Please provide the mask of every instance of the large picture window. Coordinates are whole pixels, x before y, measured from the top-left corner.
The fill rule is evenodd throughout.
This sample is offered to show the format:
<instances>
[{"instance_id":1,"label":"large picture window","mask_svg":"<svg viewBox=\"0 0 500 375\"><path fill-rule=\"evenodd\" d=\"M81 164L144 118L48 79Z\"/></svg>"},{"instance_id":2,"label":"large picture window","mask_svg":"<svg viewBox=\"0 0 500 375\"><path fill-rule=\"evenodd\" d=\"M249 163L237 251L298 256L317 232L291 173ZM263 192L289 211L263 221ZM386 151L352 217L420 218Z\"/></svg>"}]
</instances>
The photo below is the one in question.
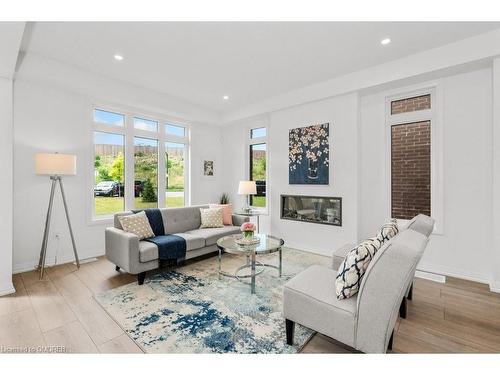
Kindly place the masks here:
<instances>
[{"instance_id":1,"label":"large picture window","mask_svg":"<svg viewBox=\"0 0 500 375\"><path fill-rule=\"evenodd\" d=\"M166 179L166 207L181 207L185 205L185 165L186 145L182 143L170 142L166 142L165 147Z\"/></svg>"},{"instance_id":2,"label":"large picture window","mask_svg":"<svg viewBox=\"0 0 500 375\"><path fill-rule=\"evenodd\" d=\"M112 214L125 209L124 190L125 171L124 166L124 135L116 134L95 131L94 134L94 215L99 216Z\"/></svg>"},{"instance_id":3,"label":"large picture window","mask_svg":"<svg viewBox=\"0 0 500 375\"><path fill-rule=\"evenodd\" d=\"M137 209L154 208L158 208L158 140L136 137L134 139L134 189L139 191L134 199L134 207Z\"/></svg>"},{"instance_id":4,"label":"large picture window","mask_svg":"<svg viewBox=\"0 0 500 375\"><path fill-rule=\"evenodd\" d=\"M145 116L139 113L131 113L126 111L106 110L101 108L93 108L92 117L94 125L93 138L94 155L93 160L93 191L92 218L111 217L114 213L125 210L164 207L179 207L189 204L189 162L189 129L187 125L176 124L154 116Z\"/></svg>"}]
</instances>

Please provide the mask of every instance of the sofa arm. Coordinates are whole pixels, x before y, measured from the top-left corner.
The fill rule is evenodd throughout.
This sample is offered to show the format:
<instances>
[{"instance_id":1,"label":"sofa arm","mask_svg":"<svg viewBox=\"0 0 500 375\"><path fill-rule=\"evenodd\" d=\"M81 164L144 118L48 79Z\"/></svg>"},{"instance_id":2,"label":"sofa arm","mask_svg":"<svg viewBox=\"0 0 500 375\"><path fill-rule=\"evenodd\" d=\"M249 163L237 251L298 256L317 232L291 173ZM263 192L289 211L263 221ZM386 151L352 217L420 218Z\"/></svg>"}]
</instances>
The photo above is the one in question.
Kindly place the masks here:
<instances>
[{"instance_id":1,"label":"sofa arm","mask_svg":"<svg viewBox=\"0 0 500 375\"><path fill-rule=\"evenodd\" d=\"M106 257L113 263L129 273L134 274L138 273L136 269L135 265L139 263L139 237L135 235L113 227L105 229L105 249Z\"/></svg>"},{"instance_id":2,"label":"sofa arm","mask_svg":"<svg viewBox=\"0 0 500 375\"><path fill-rule=\"evenodd\" d=\"M352 250L355 246L356 245L348 243L342 246L338 249L332 254L332 268L336 271L339 269L341 264L351 249Z\"/></svg>"},{"instance_id":3,"label":"sofa arm","mask_svg":"<svg viewBox=\"0 0 500 375\"><path fill-rule=\"evenodd\" d=\"M234 226L241 226L244 222L248 222L250 219L249 217L240 215L233 214L232 217L232 221Z\"/></svg>"}]
</instances>

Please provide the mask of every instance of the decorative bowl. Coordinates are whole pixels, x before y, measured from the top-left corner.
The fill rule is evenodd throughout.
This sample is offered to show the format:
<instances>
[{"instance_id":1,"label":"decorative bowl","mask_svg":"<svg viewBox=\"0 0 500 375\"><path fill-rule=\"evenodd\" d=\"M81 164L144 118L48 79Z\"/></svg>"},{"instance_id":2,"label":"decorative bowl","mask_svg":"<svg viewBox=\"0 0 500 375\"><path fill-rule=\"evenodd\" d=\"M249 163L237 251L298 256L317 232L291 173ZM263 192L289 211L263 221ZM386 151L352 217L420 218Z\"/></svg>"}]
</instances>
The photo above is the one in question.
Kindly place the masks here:
<instances>
[{"instance_id":1,"label":"decorative bowl","mask_svg":"<svg viewBox=\"0 0 500 375\"><path fill-rule=\"evenodd\" d=\"M243 237L238 237L235 239L235 243L241 246L255 245L256 244L260 243L260 238L255 236L253 237L247 237L241 236Z\"/></svg>"}]
</instances>

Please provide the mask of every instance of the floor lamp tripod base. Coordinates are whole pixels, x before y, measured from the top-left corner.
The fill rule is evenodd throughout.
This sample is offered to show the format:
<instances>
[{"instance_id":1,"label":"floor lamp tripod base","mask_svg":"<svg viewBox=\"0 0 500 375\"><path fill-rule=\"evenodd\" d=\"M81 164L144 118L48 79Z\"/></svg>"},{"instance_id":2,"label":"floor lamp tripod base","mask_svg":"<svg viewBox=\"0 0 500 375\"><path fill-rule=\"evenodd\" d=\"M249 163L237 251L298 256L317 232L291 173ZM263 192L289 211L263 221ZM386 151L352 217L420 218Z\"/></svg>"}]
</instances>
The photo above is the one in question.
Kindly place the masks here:
<instances>
[{"instance_id":1,"label":"floor lamp tripod base","mask_svg":"<svg viewBox=\"0 0 500 375\"><path fill-rule=\"evenodd\" d=\"M53 175L55 176L50 176L51 182L52 181L48 208L46 217L45 226L40 255L38 267L40 274L40 279L43 279L46 258L48 239L50 229L51 217L55 193L56 185L59 184L63 202L65 211L65 215L67 220L74 254L76 262L77 268L80 268L80 264L75 242L68 210L66 199L62 182L62 177L58 175Z\"/></svg>"}]
</instances>

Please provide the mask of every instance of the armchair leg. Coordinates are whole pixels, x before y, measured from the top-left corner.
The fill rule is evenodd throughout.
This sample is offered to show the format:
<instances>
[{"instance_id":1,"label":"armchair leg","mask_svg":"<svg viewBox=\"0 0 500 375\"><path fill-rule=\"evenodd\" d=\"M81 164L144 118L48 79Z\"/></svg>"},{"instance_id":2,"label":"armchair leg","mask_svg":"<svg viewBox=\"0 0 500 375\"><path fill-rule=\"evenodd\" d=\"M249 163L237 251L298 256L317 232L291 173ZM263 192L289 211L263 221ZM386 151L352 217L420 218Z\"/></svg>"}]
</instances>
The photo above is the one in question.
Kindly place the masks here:
<instances>
[{"instance_id":1,"label":"armchair leg","mask_svg":"<svg viewBox=\"0 0 500 375\"><path fill-rule=\"evenodd\" d=\"M143 272L138 274L138 285L143 285L145 279L146 273L147 272Z\"/></svg>"},{"instance_id":2,"label":"armchair leg","mask_svg":"<svg viewBox=\"0 0 500 375\"><path fill-rule=\"evenodd\" d=\"M295 326L295 322L287 319L285 320L286 330L286 343L289 345L293 345L294 333Z\"/></svg>"},{"instance_id":3,"label":"armchair leg","mask_svg":"<svg viewBox=\"0 0 500 375\"><path fill-rule=\"evenodd\" d=\"M413 296L413 283L412 283L409 290L407 298L408 300L412 300Z\"/></svg>"},{"instance_id":4,"label":"armchair leg","mask_svg":"<svg viewBox=\"0 0 500 375\"><path fill-rule=\"evenodd\" d=\"M405 297L403 297L400 307L399 312L400 317L404 319L406 319L407 315L407 298Z\"/></svg>"},{"instance_id":5,"label":"armchair leg","mask_svg":"<svg viewBox=\"0 0 500 375\"><path fill-rule=\"evenodd\" d=\"M392 352L393 347L394 331L392 331L390 339L388 345L388 350L391 350Z\"/></svg>"}]
</instances>

